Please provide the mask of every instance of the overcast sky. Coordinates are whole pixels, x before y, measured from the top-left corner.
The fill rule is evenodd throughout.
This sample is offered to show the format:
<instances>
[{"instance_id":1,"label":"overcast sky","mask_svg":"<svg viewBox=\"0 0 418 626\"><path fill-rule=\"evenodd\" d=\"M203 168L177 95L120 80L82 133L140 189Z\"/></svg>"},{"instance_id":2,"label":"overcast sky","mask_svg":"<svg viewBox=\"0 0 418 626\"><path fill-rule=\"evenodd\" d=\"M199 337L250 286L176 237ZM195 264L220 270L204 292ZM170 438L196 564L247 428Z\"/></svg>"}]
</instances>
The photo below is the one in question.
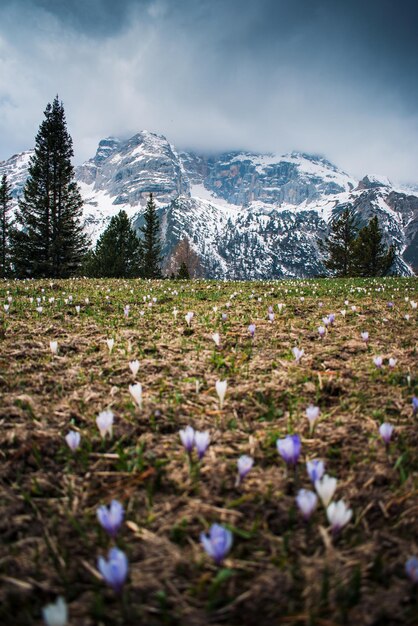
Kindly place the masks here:
<instances>
[{"instance_id":1,"label":"overcast sky","mask_svg":"<svg viewBox=\"0 0 418 626\"><path fill-rule=\"evenodd\" d=\"M32 146L46 105L58 93L64 105L78 163L94 155L99 139L111 135L127 137L145 128L165 135L176 147L213 151L232 149L281 152L296 150L323 154L348 172L360 177L366 173L385 174L397 182L418 182L418 0L61 0L0 0L0 160Z\"/></svg>"}]
</instances>

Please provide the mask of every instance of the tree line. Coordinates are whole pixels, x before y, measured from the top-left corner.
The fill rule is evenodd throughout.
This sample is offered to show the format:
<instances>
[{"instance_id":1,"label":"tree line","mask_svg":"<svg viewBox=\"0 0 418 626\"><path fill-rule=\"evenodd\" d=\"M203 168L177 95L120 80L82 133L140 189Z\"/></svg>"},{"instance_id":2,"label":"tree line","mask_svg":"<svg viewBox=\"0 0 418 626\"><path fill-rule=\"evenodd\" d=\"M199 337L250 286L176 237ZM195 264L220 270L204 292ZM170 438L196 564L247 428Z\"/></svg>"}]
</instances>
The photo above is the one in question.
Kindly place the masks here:
<instances>
[{"instance_id":1,"label":"tree line","mask_svg":"<svg viewBox=\"0 0 418 626\"><path fill-rule=\"evenodd\" d=\"M10 217L12 202L11 188L6 175L1 178L0 190L0 277L37 278L65 278L76 275L157 278L161 277L161 247L159 233L160 227L155 204L151 193L147 204L144 217L144 224L139 230L142 237L138 237L125 211L111 218L110 223L99 239L94 250L90 249L88 239L83 229L82 218L83 201L75 179L75 173L71 161L74 154L72 140L67 130L64 108L58 97L44 109L44 117L35 139L35 150L30 160L28 174L13 222Z\"/></svg>"},{"instance_id":2,"label":"tree line","mask_svg":"<svg viewBox=\"0 0 418 626\"><path fill-rule=\"evenodd\" d=\"M75 179L75 173L71 161L74 154L72 140L68 132L63 105L57 95L52 104L48 104L44 112L44 117L35 139L35 150L30 160L28 176L12 223L10 216L12 203L11 187L5 174L0 181L0 277L37 278L66 278L77 274L96 277L159 278L163 275L185 279L203 276L203 269L199 258L186 238L179 242L163 266L159 220L153 196L149 196L144 215L144 224L139 229L139 237L125 211L121 211L111 219L109 224L98 240L95 248L91 249L82 225L83 201ZM324 265L331 274L338 277L355 276L380 276L388 273L395 259L394 246L385 247L377 217L372 218L366 226L360 229L357 214L350 208L346 208L332 220L328 237L318 243L324 257Z\"/></svg>"},{"instance_id":3,"label":"tree line","mask_svg":"<svg viewBox=\"0 0 418 626\"><path fill-rule=\"evenodd\" d=\"M395 246L385 246L382 233L377 216L372 217L365 226L360 227L359 217L352 207L346 207L332 219L328 237L323 240L319 240L319 247L324 256L324 264L334 277L361 277L384 276L392 270L396 255Z\"/></svg>"}]
</instances>

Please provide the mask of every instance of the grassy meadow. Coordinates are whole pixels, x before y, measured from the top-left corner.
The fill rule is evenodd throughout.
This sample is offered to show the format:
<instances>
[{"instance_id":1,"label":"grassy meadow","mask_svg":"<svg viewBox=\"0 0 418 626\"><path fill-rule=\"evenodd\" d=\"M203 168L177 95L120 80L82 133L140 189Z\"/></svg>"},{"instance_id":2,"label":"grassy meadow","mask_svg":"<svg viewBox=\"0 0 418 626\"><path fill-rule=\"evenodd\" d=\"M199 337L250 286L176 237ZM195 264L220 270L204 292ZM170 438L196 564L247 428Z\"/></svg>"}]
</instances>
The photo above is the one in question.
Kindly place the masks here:
<instances>
[{"instance_id":1,"label":"grassy meadow","mask_svg":"<svg viewBox=\"0 0 418 626\"><path fill-rule=\"evenodd\" d=\"M250 282L106 280L3 281L0 285L0 473L0 625L43 625L42 608L60 596L66 598L71 626L197 626L206 624L331 626L337 624L385 626L418 624L418 590L404 568L408 559L418 555L418 416L413 414L412 397L418 393L417 307L418 279L365 279ZM306 522L295 504L299 489L315 490L306 470L306 460L322 459L326 473L338 480L333 501L343 500L352 511L351 519L338 533L332 533L322 501ZM120 594L104 582L96 563L114 544L128 556L129 574ZM232 532L234 544L219 565L204 551L200 538L216 522ZM115 499L122 503L126 517L115 539L108 536L97 520L97 508ZM188 457L178 433L187 426L210 433L210 445L199 463L195 451ZM296 467L287 467L275 444L289 434L300 434L302 446ZM113 434L102 439L95 418L105 409L114 412ZM242 455L252 456L254 465L242 482L237 481L237 459ZM385 421L395 427L389 444L385 445L378 428ZM73 452L64 438L70 430L80 433L80 446ZM135 381L142 384L141 409L128 390ZM321 409L313 429L305 414L309 404ZM217 380L228 381L222 409L215 388ZM139 371L134 377L128 362L139 360ZM291 351L295 346L305 351L299 362ZM382 356L382 368L372 359ZM56 355L50 342L57 341Z\"/></svg>"}]
</instances>

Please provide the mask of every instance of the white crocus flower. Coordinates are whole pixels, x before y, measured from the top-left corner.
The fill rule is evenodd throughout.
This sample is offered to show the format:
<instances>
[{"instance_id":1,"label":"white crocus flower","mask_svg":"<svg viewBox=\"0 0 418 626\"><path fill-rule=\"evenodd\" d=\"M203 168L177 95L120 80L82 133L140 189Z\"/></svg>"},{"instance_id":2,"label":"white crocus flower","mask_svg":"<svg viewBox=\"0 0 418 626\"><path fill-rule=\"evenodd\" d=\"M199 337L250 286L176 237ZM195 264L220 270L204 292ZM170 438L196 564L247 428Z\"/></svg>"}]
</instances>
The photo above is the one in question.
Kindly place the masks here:
<instances>
[{"instance_id":1,"label":"white crocus flower","mask_svg":"<svg viewBox=\"0 0 418 626\"><path fill-rule=\"evenodd\" d=\"M327 518L331 525L332 530L334 533L339 531L349 522L352 516L353 512L351 509L349 509L343 500L336 502L332 502L327 508Z\"/></svg>"},{"instance_id":2,"label":"white crocus flower","mask_svg":"<svg viewBox=\"0 0 418 626\"><path fill-rule=\"evenodd\" d=\"M55 355L57 354L58 350L58 342L56 341L50 341L50 349L52 354Z\"/></svg>"},{"instance_id":3,"label":"white crocus flower","mask_svg":"<svg viewBox=\"0 0 418 626\"><path fill-rule=\"evenodd\" d=\"M114 340L112 337L111 339L107 339L106 342L109 352L110 353L112 352L114 345Z\"/></svg>"},{"instance_id":4,"label":"white crocus flower","mask_svg":"<svg viewBox=\"0 0 418 626\"><path fill-rule=\"evenodd\" d=\"M292 347L292 352L297 363L299 363L300 360L304 354L304 349L299 349L298 347L294 347L293 349Z\"/></svg>"},{"instance_id":5,"label":"white crocus flower","mask_svg":"<svg viewBox=\"0 0 418 626\"><path fill-rule=\"evenodd\" d=\"M134 360L129 362L129 367L134 377L136 376L139 370L140 364L138 360Z\"/></svg>"},{"instance_id":6,"label":"white crocus flower","mask_svg":"<svg viewBox=\"0 0 418 626\"><path fill-rule=\"evenodd\" d=\"M315 488L319 496L324 507L327 507L331 501L335 492L337 484L337 479L326 474L319 480L315 481Z\"/></svg>"},{"instance_id":7,"label":"white crocus flower","mask_svg":"<svg viewBox=\"0 0 418 626\"><path fill-rule=\"evenodd\" d=\"M106 410L99 413L98 417L96 419L96 423L99 429L101 437L104 439L107 433L111 439L112 435L113 422L114 416L112 410Z\"/></svg>"},{"instance_id":8,"label":"white crocus flower","mask_svg":"<svg viewBox=\"0 0 418 626\"><path fill-rule=\"evenodd\" d=\"M300 489L298 493L296 500L299 509L301 513L305 520L309 519L313 513L317 505L318 499L316 494L312 491L304 489Z\"/></svg>"},{"instance_id":9,"label":"white crocus flower","mask_svg":"<svg viewBox=\"0 0 418 626\"><path fill-rule=\"evenodd\" d=\"M55 603L52 603L46 606L42 610L43 618L46 626L66 626L68 623L68 608L64 598L58 597Z\"/></svg>"},{"instance_id":10,"label":"white crocus flower","mask_svg":"<svg viewBox=\"0 0 418 626\"><path fill-rule=\"evenodd\" d=\"M212 336L213 342L214 340L215 345L219 347L220 345L220 337L219 333L214 333Z\"/></svg>"},{"instance_id":11,"label":"white crocus flower","mask_svg":"<svg viewBox=\"0 0 418 626\"><path fill-rule=\"evenodd\" d=\"M306 410L306 415L308 419L310 426L310 432L313 432L315 425L316 422L320 414L320 410L318 406L309 405Z\"/></svg>"},{"instance_id":12,"label":"white crocus flower","mask_svg":"<svg viewBox=\"0 0 418 626\"><path fill-rule=\"evenodd\" d=\"M227 386L227 382L226 380L222 381L217 379L216 384L216 391L219 399L220 405L220 409L222 409L226 392Z\"/></svg>"},{"instance_id":13,"label":"white crocus flower","mask_svg":"<svg viewBox=\"0 0 418 626\"><path fill-rule=\"evenodd\" d=\"M142 409L142 386L139 382L135 384L129 386L129 391L134 400L140 409Z\"/></svg>"}]
</instances>

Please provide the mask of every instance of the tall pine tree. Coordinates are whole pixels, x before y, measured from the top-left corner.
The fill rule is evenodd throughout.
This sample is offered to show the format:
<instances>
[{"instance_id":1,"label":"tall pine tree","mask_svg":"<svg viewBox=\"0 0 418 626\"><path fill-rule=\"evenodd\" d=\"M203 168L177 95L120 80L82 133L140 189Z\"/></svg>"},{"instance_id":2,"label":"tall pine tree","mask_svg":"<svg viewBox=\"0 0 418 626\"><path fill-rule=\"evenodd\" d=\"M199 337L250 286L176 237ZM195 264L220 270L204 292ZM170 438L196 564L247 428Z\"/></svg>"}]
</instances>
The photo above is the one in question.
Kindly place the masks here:
<instances>
[{"instance_id":1,"label":"tall pine tree","mask_svg":"<svg viewBox=\"0 0 418 626\"><path fill-rule=\"evenodd\" d=\"M4 278L10 276L10 258L9 239L10 223L9 214L11 207L12 196L11 195L11 188L6 175L3 174L0 185L0 278Z\"/></svg>"},{"instance_id":2,"label":"tall pine tree","mask_svg":"<svg viewBox=\"0 0 418 626\"><path fill-rule=\"evenodd\" d=\"M345 277L352 276L354 271L354 250L355 242L358 232L358 220L353 208L346 208L332 220L329 236L324 240L319 241L320 250L327 256L324 262L325 267L332 272L333 276L340 277Z\"/></svg>"},{"instance_id":3,"label":"tall pine tree","mask_svg":"<svg viewBox=\"0 0 418 626\"><path fill-rule=\"evenodd\" d=\"M88 275L98 277L131 278L140 276L141 268L141 256L140 241L132 228L131 223L126 212L122 210L117 215L112 217L108 226L99 238L94 252L90 254L85 268Z\"/></svg>"},{"instance_id":4,"label":"tall pine tree","mask_svg":"<svg viewBox=\"0 0 418 626\"><path fill-rule=\"evenodd\" d=\"M161 259L160 226L155 204L151 193L146 206L144 217L144 225L139 229L143 236L141 244L143 260L142 276L146 278L161 278Z\"/></svg>"},{"instance_id":5,"label":"tall pine tree","mask_svg":"<svg viewBox=\"0 0 418 626\"><path fill-rule=\"evenodd\" d=\"M394 262L396 255L394 245L387 247L383 241L383 234L380 228L377 216L375 216L369 220L368 225L364 226L360 231L354 247L354 257L355 274L362 277L382 276L386 275L389 271Z\"/></svg>"},{"instance_id":6,"label":"tall pine tree","mask_svg":"<svg viewBox=\"0 0 418 626\"><path fill-rule=\"evenodd\" d=\"M87 248L87 241L82 229L81 220L83 202L74 177L74 169L70 161L73 156L72 140L67 130L64 108L57 95L52 104L48 104L44 113L45 117L36 136L35 152L30 161L29 174L16 215L17 228L12 230L12 241L13 263L17 277L67 277L73 275L80 267Z\"/></svg>"}]
</instances>

